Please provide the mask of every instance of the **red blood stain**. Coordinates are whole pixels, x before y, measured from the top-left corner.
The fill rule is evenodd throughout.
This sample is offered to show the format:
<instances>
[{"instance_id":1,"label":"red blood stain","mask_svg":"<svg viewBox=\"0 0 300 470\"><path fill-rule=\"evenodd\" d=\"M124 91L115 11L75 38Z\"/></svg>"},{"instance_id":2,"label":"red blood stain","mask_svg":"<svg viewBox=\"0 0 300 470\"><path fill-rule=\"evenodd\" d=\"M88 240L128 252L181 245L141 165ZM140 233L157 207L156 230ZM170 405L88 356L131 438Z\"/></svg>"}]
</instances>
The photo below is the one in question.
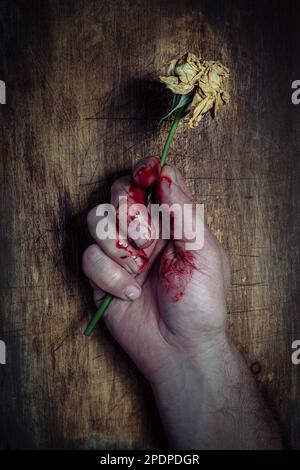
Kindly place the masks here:
<instances>
[{"instance_id":1,"label":"red blood stain","mask_svg":"<svg viewBox=\"0 0 300 470\"><path fill-rule=\"evenodd\" d=\"M159 158L155 160L153 160L153 164L140 167L134 176L135 181L138 186L142 188L147 188L154 184L154 183L157 179L160 173L161 169Z\"/></svg>"},{"instance_id":2,"label":"red blood stain","mask_svg":"<svg viewBox=\"0 0 300 470\"><path fill-rule=\"evenodd\" d=\"M172 183L171 179L167 176L164 176L160 177L156 185L155 186L155 192L158 199L158 202L160 202L164 200L166 196L166 190L167 192L170 188Z\"/></svg>"},{"instance_id":3,"label":"red blood stain","mask_svg":"<svg viewBox=\"0 0 300 470\"><path fill-rule=\"evenodd\" d=\"M146 205L146 191L140 188L136 187L130 187L129 190L129 197L132 199L133 203Z\"/></svg>"},{"instance_id":4,"label":"red blood stain","mask_svg":"<svg viewBox=\"0 0 300 470\"><path fill-rule=\"evenodd\" d=\"M133 214L128 213L128 219L131 221L135 220L136 219L137 219L140 214L140 213L141 212L137 211Z\"/></svg>"},{"instance_id":5,"label":"red blood stain","mask_svg":"<svg viewBox=\"0 0 300 470\"><path fill-rule=\"evenodd\" d=\"M178 302L182 297L185 291L186 286L190 281L196 267L194 263L194 254L190 251L179 251L173 258L166 256L163 257L160 269L160 273L162 280L162 286L165 292L169 295L172 302Z\"/></svg>"},{"instance_id":6,"label":"red blood stain","mask_svg":"<svg viewBox=\"0 0 300 470\"><path fill-rule=\"evenodd\" d=\"M126 240L119 240L119 238L116 242L116 247L119 249L125 250L128 254L120 257L121 259L125 259L129 257L132 257L136 262L137 266L139 266L140 271L142 271L147 263L148 262L148 258L146 254L143 249L141 249L134 251Z\"/></svg>"}]
</instances>

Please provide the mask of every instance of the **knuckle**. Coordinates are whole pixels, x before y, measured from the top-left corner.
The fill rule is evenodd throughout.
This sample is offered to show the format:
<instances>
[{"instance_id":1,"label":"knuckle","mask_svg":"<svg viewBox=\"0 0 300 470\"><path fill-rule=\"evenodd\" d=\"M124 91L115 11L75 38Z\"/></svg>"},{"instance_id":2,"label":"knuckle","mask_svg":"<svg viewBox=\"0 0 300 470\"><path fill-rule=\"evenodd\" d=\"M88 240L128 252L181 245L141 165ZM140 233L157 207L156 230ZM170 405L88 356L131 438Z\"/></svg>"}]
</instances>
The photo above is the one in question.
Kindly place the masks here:
<instances>
[{"instance_id":1,"label":"knuckle","mask_svg":"<svg viewBox=\"0 0 300 470\"><path fill-rule=\"evenodd\" d=\"M111 188L111 193L114 194L119 190L120 185L119 180L116 180L112 183Z\"/></svg>"},{"instance_id":2,"label":"knuckle","mask_svg":"<svg viewBox=\"0 0 300 470\"><path fill-rule=\"evenodd\" d=\"M83 271L86 275L91 265L92 264L99 259L98 247L95 245L91 245L84 251L83 256L82 263Z\"/></svg>"},{"instance_id":3,"label":"knuckle","mask_svg":"<svg viewBox=\"0 0 300 470\"><path fill-rule=\"evenodd\" d=\"M111 195L119 195L117 194L122 193L126 194L126 189L129 188L130 184L130 180L131 181L129 176L122 176L113 182L111 188Z\"/></svg>"}]
</instances>

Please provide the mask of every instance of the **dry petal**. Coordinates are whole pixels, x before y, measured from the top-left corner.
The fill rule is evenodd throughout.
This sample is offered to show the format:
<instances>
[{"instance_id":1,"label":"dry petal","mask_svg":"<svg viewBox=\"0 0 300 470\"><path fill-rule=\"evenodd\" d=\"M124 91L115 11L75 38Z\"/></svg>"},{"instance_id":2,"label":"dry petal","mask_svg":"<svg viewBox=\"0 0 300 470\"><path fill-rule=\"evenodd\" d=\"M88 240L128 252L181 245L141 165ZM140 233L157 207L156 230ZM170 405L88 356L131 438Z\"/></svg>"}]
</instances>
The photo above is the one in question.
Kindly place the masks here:
<instances>
[{"instance_id":1,"label":"dry petal","mask_svg":"<svg viewBox=\"0 0 300 470\"><path fill-rule=\"evenodd\" d=\"M165 83L167 88L169 89L174 93L183 95L188 93L194 89L193 85L185 84L187 83L180 82L178 78L173 76L169 76L171 77L160 77L160 80L164 83Z\"/></svg>"},{"instance_id":2,"label":"dry petal","mask_svg":"<svg viewBox=\"0 0 300 470\"><path fill-rule=\"evenodd\" d=\"M211 86L214 90L219 90L219 89L221 82L221 78L219 74L213 69L209 72L208 76L209 82Z\"/></svg>"},{"instance_id":3,"label":"dry petal","mask_svg":"<svg viewBox=\"0 0 300 470\"><path fill-rule=\"evenodd\" d=\"M196 127L207 112L211 110L214 117L219 109L229 102L230 97L225 88L225 79L229 77L229 69L219 62L206 60L199 58L194 54L188 52L181 57L173 60L168 65L166 75L160 77L160 80L174 93L183 95L189 93L193 90L196 92L189 108L190 112L190 118L189 123L190 127Z\"/></svg>"},{"instance_id":4,"label":"dry petal","mask_svg":"<svg viewBox=\"0 0 300 470\"><path fill-rule=\"evenodd\" d=\"M175 75L175 68L177 63L177 59L175 59L171 61L168 65L167 72L167 76Z\"/></svg>"},{"instance_id":5,"label":"dry petal","mask_svg":"<svg viewBox=\"0 0 300 470\"><path fill-rule=\"evenodd\" d=\"M191 117L189 121L189 125L192 129L193 128L197 127L203 116L208 111L212 108L214 104L214 101L211 97L207 97L203 100L202 100L194 110Z\"/></svg>"},{"instance_id":6,"label":"dry petal","mask_svg":"<svg viewBox=\"0 0 300 470\"><path fill-rule=\"evenodd\" d=\"M197 69L194 69L191 65L187 63L183 63L183 64L176 67L175 72L176 74L182 82L187 84L190 83L197 74Z\"/></svg>"},{"instance_id":7,"label":"dry petal","mask_svg":"<svg viewBox=\"0 0 300 470\"><path fill-rule=\"evenodd\" d=\"M221 94L223 100L226 105L230 100L230 95L224 90Z\"/></svg>"}]
</instances>

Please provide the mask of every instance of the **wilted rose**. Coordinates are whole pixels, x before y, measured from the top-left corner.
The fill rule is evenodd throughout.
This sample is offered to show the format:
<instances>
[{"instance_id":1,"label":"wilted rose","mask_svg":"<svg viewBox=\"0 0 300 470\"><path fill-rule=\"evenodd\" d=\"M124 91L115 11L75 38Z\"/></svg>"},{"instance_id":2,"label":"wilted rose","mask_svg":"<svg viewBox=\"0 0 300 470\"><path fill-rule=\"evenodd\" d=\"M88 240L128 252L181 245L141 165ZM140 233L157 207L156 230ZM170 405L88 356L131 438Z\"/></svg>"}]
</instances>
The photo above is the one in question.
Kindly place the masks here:
<instances>
[{"instance_id":1,"label":"wilted rose","mask_svg":"<svg viewBox=\"0 0 300 470\"><path fill-rule=\"evenodd\" d=\"M161 82L165 83L166 87L176 94L185 95L194 91L194 97L189 107L190 113L189 124L191 128L197 127L203 116L210 110L214 118L217 111L229 101L229 95L225 88L225 79L229 77L229 69L219 62L204 60L189 52L178 59L173 60L167 65L166 75L160 77Z\"/></svg>"}]
</instances>

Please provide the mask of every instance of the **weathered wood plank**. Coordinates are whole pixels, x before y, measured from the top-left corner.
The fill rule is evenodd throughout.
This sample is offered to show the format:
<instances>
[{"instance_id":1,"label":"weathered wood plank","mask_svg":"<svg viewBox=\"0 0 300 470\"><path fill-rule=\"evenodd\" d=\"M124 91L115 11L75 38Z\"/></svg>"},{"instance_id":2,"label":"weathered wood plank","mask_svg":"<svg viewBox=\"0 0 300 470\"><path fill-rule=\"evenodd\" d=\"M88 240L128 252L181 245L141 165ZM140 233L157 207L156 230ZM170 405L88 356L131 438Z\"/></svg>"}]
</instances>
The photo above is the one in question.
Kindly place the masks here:
<instances>
[{"instance_id":1,"label":"weathered wood plank","mask_svg":"<svg viewBox=\"0 0 300 470\"><path fill-rule=\"evenodd\" d=\"M7 85L7 105L1 107L1 216L2 302L0 336L7 344L8 364L1 367L1 447L46 447L149 448L163 444L159 422L154 416L152 398L147 386L134 367L103 327L90 339L82 337L82 330L93 310L90 288L81 273L81 254L89 241L85 225L86 211L97 203L107 200L111 181L118 175L126 173L138 158L160 153L168 125L159 130L156 123L167 107L167 94L157 80L162 64L173 57L190 49L210 59L219 59L231 69L230 91L233 102L212 122L206 120L199 129L193 131L181 126L170 156L185 176L198 201L204 202L208 223L230 254L233 276L229 299L229 328L250 365L258 361L262 367L256 378L281 418L286 440L294 447L300 447L299 406L300 367L291 366L291 341L300 335L298 187L299 183L299 110L290 103L290 82L299 77L299 60L295 52L300 44L295 19L300 12L296 1L258 2L122 0L110 1L54 1L0 2L2 27L0 72Z\"/></svg>"}]
</instances>

